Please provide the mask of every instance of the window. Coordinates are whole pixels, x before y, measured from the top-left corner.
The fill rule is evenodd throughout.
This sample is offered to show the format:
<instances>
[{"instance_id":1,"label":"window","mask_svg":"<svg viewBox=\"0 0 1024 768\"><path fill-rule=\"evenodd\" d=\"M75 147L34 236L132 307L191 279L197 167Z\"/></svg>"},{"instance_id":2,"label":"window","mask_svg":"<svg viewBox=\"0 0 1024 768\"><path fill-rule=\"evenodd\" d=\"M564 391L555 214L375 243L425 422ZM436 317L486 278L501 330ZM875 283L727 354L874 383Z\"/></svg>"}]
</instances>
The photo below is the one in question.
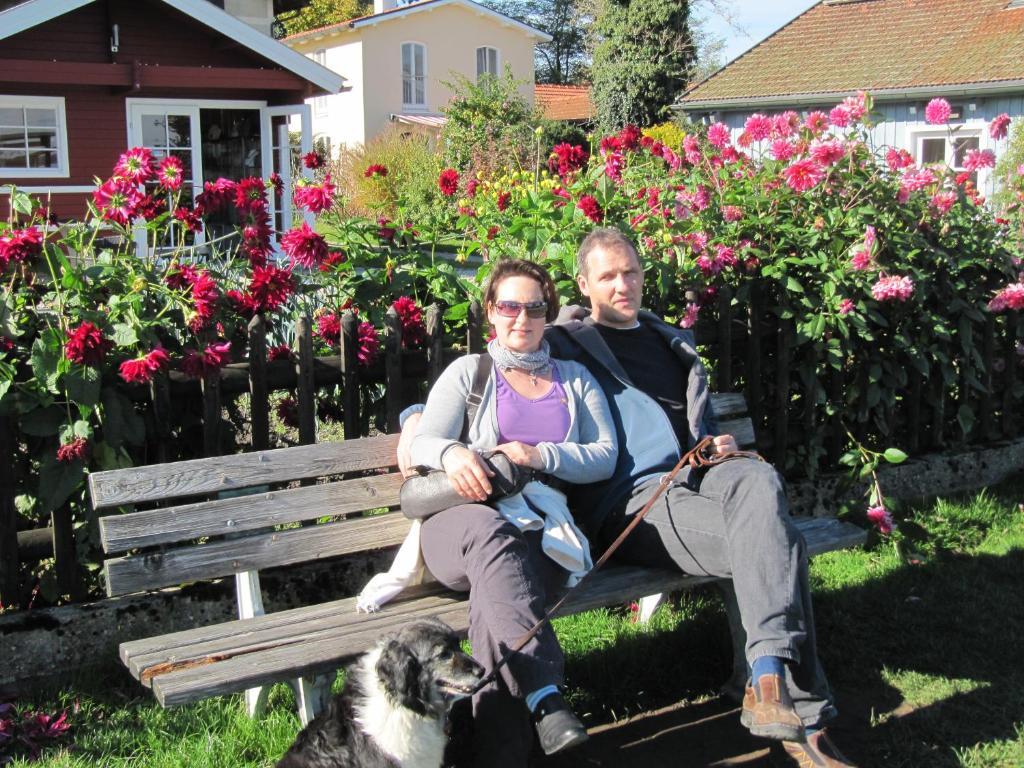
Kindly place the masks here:
<instances>
[{"instance_id":1,"label":"window","mask_svg":"<svg viewBox=\"0 0 1024 768\"><path fill-rule=\"evenodd\" d=\"M68 177L67 133L63 98L48 97L0 96L0 176L29 178L34 177Z\"/></svg>"},{"instance_id":2,"label":"window","mask_svg":"<svg viewBox=\"0 0 1024 768\"><path fill-rule=\"evenodd\" d=\"M402 56L402 100L404 106L425 106L425 46L418 43L403 43L401 48Z\"/></svg>"},{"instance_id":3,"label":"window","mask_svg":"<svg viewBox=\"0 0 1024 768\"><path fill-rule=\"evenodd\" d=\"M976 135L972 136L959 135L953 139L953 161L952 166L955 171L960 172L964 171L965 160L969 151L980 149L980 137ZM978 171L972 171L969 176L972 183L977 187L978 181Z\"/></svg>"},{"instance_id":4,"label":"window","mask_svg":"<svg viewBox=\"0 0 1024 768\"><path fill-rule=\"evenodd\" d=\"M498 76L498 53L497 49L490 47L480 47L476 49L476 63L477 77L478 83L484 75Z\"/></svg>"},{"instance_id":5,"label":"window","mask_svg":"<svg viewBox=\"0 0 1024 768\"><path fill-rule=\"evenodd\" d=\"M326 117L328 112L328 107L327 96L318 96L313 98L313 112L316 117ZM317 49L310 57L319 65L326 67L326 49Z\"/></svg>"}]
</instances>

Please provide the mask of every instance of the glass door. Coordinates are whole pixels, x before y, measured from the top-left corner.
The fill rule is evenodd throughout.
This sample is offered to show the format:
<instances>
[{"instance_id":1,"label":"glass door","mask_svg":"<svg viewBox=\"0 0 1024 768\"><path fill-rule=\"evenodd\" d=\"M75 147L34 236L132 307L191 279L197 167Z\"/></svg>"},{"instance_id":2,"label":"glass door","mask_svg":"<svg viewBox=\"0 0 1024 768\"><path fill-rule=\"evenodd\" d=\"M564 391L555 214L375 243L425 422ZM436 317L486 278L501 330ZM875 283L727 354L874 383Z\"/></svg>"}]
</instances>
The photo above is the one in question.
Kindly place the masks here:
<instances>
[{"instance_id":1,"label":"glass door","mask_svg":"<svg viewBox=\"0 0 1024 768\"><path fill-rule=\"evenodd\" d=\"M311 107L307 104L264 107L262 136L263 146L263 174L268 179L273 172L278 174L282 180L281 191L274 190L271 196L271 210L273 226L275 231L275 248L279 245L280 235L295 225L292 193L294 182L299 175L311 178L313 173L305 168L301 157L312 150ZM303 218L312 226L313 218L308 212Z\"/></svg>"},{"instance_id":2,"label":"glass door","mask_svg":"<svg viewBox=\"0 0 1024 768\"><path fill-rule=\"evenodd\" d=\"M181 161L184 176L180 204L192 206L196 196L201 192L203 183L199 110L197 106L163 104L157 103L132 103L129 112L129 136L131 145L148 147L158 161L167 156L175 156ZM181 244L201 244L205 241L203 232L194 235L176 223L168 229L171 241L159 244L163 247L174 247ZM145 230L140 227L136 231L136 241L139 253L145 253L148 247ZM147 186L147 192L152 193L156 186L155 182Z\"/></svg>"}]
</instances>

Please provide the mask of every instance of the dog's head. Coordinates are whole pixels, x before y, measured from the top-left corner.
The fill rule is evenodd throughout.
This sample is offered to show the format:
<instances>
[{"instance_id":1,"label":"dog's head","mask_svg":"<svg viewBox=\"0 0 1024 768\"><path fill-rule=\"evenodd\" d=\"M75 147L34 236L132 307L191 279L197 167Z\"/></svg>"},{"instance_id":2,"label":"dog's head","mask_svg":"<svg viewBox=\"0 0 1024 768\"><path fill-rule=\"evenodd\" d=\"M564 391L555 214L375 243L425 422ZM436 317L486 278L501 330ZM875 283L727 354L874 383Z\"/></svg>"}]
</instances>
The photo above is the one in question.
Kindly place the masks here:
<instances>
[{"instance_id":1,"label":"dog's head","mask_svg":"<svg viewBox=\"0 0 1024 768\"><path fill-rule=\"evenodd\" d=\"M469 694L475 683L483 676L484 670L473 658L461 650L458 637L448 625L437 619L430 618L416 621L383 639L379 647L381 651L376 664L377 677L389 697L397 704L425 716L442 717L452 700Z\"/></svg>"}]
</instances>

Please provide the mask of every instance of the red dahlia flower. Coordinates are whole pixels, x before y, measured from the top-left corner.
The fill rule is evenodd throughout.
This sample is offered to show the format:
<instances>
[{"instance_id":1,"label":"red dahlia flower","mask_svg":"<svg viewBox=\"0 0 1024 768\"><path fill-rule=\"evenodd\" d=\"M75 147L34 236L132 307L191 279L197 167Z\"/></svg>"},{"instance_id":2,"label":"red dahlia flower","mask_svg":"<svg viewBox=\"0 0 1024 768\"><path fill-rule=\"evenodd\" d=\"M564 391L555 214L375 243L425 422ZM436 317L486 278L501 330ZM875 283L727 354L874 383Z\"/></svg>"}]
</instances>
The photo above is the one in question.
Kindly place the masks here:
<instances>
[{"instance_id":1,"label":"red dahlia flower","mask_svg":"<svg viewBox=\"0 0 1024 768\"><path fill-rule=\"evenodd\" d=\"M173 215L174 219L180 222L187 231L199 233L203 227L203 221L199 212L184 206L180 206L174 210Z\"/></svg>"},{"instance_id":2,"label":"red dahlia flower","mask_svg":"<svg viewBox=\"0 0 1024 768\"><path fill-rule=\"evenodd\" d=\"M508 207L511 200L511 192L504 191L499 193L496 201L496 205L499 212L504 212Z\"/></svg>"},{"instance_id":3,"label":"red dahlia flower","mask_svg":"<svg viewBox=\"0 0 1024 768\"><path fill-rule=\"evenodd\" d=\"M331 345L339 344L341 332L341 320L340 315L335 313L326 312L317 316L316 321L317 325L316 334L326 342Z\"/></svg>"},{"instance_id":4,"label":"red dahlia flower","mask_svg":"<svg viewBox=\"0 0 1024 768\"><path fill-rule=\"evenodd\" d=\"M337 250L329 252L326 258L321 262L318 268L320 272L328 272L333 270L338 266L345 263L347 260L346 254L342 251Z\"/></svg>"},{"instance_id":5,"label":"red dahlia flower","mask_svg":"<svg viewBox=\"0 0 1024 768\"><path fill-rule=\"evenodd\" d=\"M169 363L169 356L162 347L157 346L148 353L142 356L122 362L119 368L119 373L124 382L141 384L150 383L155 373L167 367Z\"/></svg>"},{"instance_id":6,"label":"red dahlia flower","mask_svg":"<svg viewBox=\"0 0 1024 768\"><path fill-rule=\"evenodd\" d=\"M235 195L236 182L222 177L213 182L204 182L204 191L196 197L196 208L201 210L205 213L215 212L225 207L228 202L234 199Z\"/></svg>"},{"instance_id":7,"label":"red dahlia flower","mask_svg":"<svg viewBox=\"0 0 1024 768\"><path fill-rule=\"evenodd\" d=\"M165 190L171 192L176 191L181 188L184 177L184 172L181 160L175 156L167 156L159 164L156 175L159 185Z\"/></svg>"},{"instance_id":8,"label":"red dahlia flower","mask_svg":"<svg viewBox=\"0 0 1024 768\"><path fill-rule=\"evenodd\" d=\"M386 177L388 173L388 169L382 164L370 164L364 172L364 177L368 178L377 177Z\"/></svg>"},{"instance_id":9,"label":"red dahlia flower","mask_svg":"<svg viewBox=\"0 0 1024 768\"><path fill-rule=\"evenodd\" d=\"M295 291L295 280L290 270L271 266L254 268L252 277L249 287L249 293L263 311L272 312L282 306Z\"/></svg>"},{"instance_id":10,"label":"red dahlia flower","mask_svg":"<svg viewBox=\"0 0 1024 768\"><path fill-rule=\"evenodd\" d=\"M190 328L194 331L198 331L207 326L215 312L220 293L217 285L213 278L204 270L197 270L191 284L191 291L194 313L189 323Z\"/></svg>"},{"instance_id":11,"label":"red dahlia flower","mask_svg":"<svg viewBox=\"0 0 1024 768\"><path fill-rule=\"evenodd\" d=\"M154 158L151 150L145 147L134 147L122 154L115 165L114 170L114 176L118 177L131 184L141 184L151 180L156 175Z\"/></svg>"},{"instance_id":12,"label":"red dahlia flower","mask_svg":"<svg viewBox=\"0 0 1024 768\"><path fill-rule=\"evenodd\" d=\"M458 190L459 176L458 172L451 168L447 168L440 173L438 181L439 188L443 195L450 197L455 195Z\"/></svg>"},{"instance_id":13,"label":"red dahlia flower","mask_svg":"<svg viewBox=\"0 0 1024 768\"><path fill-rule=\"evenodd\" d=\"M590 195L583 195L577 203L577 207L581 210L588 219L597 224L603 223L604 217L604 213L596 198Z\"/></svg>"},{"instance_id":14,"label":"red dahlia flower","mask_svg":"<svg viewBox=\"0 0 1024 768\"><path fill-rule=\"evenodd\" d=\"M294 194L294 200L296 205L315 214L330 210L333 204L335 187L331 182L330 175L327 175L321 185L307 184L296 187Z\"/></svg>"},{"instance_id":15,"label":"red dahlia flower","mask_svg":"<svg viewBox=\"0 0 1024 768\"><path fill-rule=\"evenodd\" d=\"M241 316L247 319L254 317L260 310L259 304L253 296L249 292L244 293L236 289L232 289L225 292L225 297L234 311Z\"/></svg>"},{"instance_id":16,"label":"red dahlia flower","mask_svg":"<svg viewBox=\"0 0 1024 768\"><path fill-rule=\"evenodd\" d=\"M554 147L548 161L548 166L550 171L564 177L579 170L585 166L589 158L587 151L583 147L562 142Z\"/></svg>"},{"instance_id":17,"label":"red dahlia flower","mask_svg":"<svg viewBox=\"0 0 1024 768\"><path fill-rule=\"evenodd\" d=\"M44 238L39 229L34 226L22 229L10 229L0 237L0 271L4 270L10 262L24 263L38 256L41 252Z\"/></svg>"},{"instance_id":18,"label":"red dahlia flower","mask_svg":"<svg viewBox=\"0 0 1024 768\"><path fill-rule=\"evenodd\" d=\"M294 360L294 355L288 345L276 345L267 350L267 361L286 360Z\"/></svg>"},{"instance_id":19,"label":"red dahlia flower","mask_svg":"<svg viewBox=\"0 0 1024 768\"><path fill-rule=\"evenodd\" d=\"M200 379L210 374L218 372L229 361L230 342L222 342L208 345L202 352L192 349L186 349L181 364L182 371L191 378Z\"/></svg>"},{"instance_id":20,"label":"red dahlia flower","mask_svg":"<svg viewBox=\"0 0 1024 768\"><path fill-rule=\"evenodd\" d=\"M87 456L89 447L89 441L83 437L79 437L63 444L58 448L56 457L59 462L69 463L78 460L85 460Z\"/></svg>"},{"instance_id":21,"label":"red dahlia flower","mask_svg":"<svg viewBox=\"0 0 1024 768\"><path fill-rule=\"evenodd\" d=\"M375 362L379 354L380 342L378 332L370 322L365 321L359 324L358 331L358 345L357 358L360 364L364 366L370 366Z\"/></svg>"},{"instance_id":22,"label":"red dahlia flower","mask_svg":"<svg viewBox=\"0 0 1024 768\"><path fill-rule=\"evenodd\" d=\"M403 348L419 348L426 340L426 330L421 309L411 297L403 296L395 300L392 305L399 317L401 323Z\"/></svg>"},{"instance_id":23,"label":"red dahlia flower","mask_svg":"<svg viewBox=\"0 0 1024 768\"><path fill-rule=\"evenodd\" d=\"M314 170L321 168L325 162L324 156L315 151L311 151L303 156L303 164L307 169Z\"/></svg>"},{"instance_id":24,"label":"red dahlia flower","mask_svg":"<svg viewBox=\"0 0 1024 768\"><path fill-rule=\"evenodd\" d=\"M266 188L262 179L258 177L248 177L237 182L234 191L234 205L241 212L248 212L254 209L263 209L267 208Z\"/></svg>"},{"instance_id":25,"label":"red dahlia flower","mask_svg":"<svg viewBox=\"0 0 1024 768\"><path fill-rule=\"evenodd\" d=\"M281 240L282 248L289 257L293 268L296 263L306 268L313 268L325 259L328 253L327 245L323 236L312 230L304 221L301 227L290 230L284 234Z\"/></svg>"},{"instance_id":26,"label":"red dahlia flower","mask_svg":"<svg viewBox=\"0 0 1024 768\"><path fill-rule=\"evenodd\" d=\"M102 219L127 227L137 215L138 206L143 201L143 196L135 184L117 177L111 177L93 192L94 203Z\"/></svg>"},{"instance_id":27,"label":"red dahlia flower","mask_svg":"<svg viewBox=\"0 0 1024 768\"><path fill-rule=\"evenodd\" d=\"M86 321L70 332L68 340L65 345L65 355L72 362L92 366L100 365L113 344L111 340L105 338L99 328L91 322Z\"/></svg>"}]
</instances>

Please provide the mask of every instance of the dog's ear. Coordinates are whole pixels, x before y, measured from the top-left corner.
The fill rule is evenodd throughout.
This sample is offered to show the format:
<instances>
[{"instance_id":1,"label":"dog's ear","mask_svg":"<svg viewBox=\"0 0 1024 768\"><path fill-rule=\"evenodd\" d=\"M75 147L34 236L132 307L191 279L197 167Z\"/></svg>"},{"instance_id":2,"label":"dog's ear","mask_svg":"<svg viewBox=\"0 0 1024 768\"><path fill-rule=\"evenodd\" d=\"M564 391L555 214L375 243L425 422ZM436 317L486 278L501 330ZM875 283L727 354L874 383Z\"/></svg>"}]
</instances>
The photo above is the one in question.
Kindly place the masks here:
<instances>
[{"instance_id":1,"label":"dog's ear","mask_svg":"<svg viewBox=\"0 0 1024 768\"><path fill-rule=\"evenodd\" d=\"M376 665L377 675L388 695L403 706L422 715L426 714L425 698L421 689L420 680L422 669L420 662L406 645L393 639L386 643Z\"/></svg>"}]
</instances>

